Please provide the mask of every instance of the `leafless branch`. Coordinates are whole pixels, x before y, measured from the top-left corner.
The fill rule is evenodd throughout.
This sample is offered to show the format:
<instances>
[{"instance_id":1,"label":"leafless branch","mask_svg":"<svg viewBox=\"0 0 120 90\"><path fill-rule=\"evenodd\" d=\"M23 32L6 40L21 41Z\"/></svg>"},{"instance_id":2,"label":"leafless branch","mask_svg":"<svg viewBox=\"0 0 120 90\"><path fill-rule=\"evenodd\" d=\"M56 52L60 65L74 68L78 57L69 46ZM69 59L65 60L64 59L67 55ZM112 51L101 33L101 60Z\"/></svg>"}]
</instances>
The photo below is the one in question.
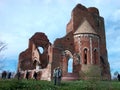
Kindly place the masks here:
<instances>
[{"instance_id":1,"label":"leafless branch","mask_svg":"<svg viewBox=\"0 0 120 90\"><path fill-rule=\"evenodd\" d=\"M0 69L1 71L4 67L5 66L4 61L4 55L1 54L2 51L6 49L7 44L1 41L0 42Z\"/></svg>"},{"instance_id":2,"label":"leafless branch","mask_svg":"<svg viewBox=\"0 0 120 90\"><path fill-rule=\"evenodd\" d=\"M0 52L4 50L5 49L6 49L7 44L4 43L0 41Z\"/></svg>"}]
</instances>

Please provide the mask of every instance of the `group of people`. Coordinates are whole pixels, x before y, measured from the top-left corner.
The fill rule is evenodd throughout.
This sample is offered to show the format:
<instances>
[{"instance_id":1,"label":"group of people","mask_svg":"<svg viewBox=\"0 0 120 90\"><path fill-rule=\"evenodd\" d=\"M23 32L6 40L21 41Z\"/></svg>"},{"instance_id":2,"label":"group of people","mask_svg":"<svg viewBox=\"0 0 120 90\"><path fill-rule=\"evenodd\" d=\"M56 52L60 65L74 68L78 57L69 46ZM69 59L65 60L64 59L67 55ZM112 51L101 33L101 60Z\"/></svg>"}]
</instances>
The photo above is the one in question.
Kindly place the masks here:
<instances>
[{"instance_id":1,"label":"group of people","mask_svg":"<svg viewBox=\"0 0 120 90\"><path fill-rule=\"evenodd\" d=\"M58 67L54 69L53 72L53 77L54 85L60 85L61 81L62 73L62 71L60 67ZM8 73L5 71L2 72L2 77L3 79L7 78L10 79L11 77L11 72L8 72ZM25 74L25 77L28 81L30 74L31 73L27 70ZM18 71L16 75L18 80L20 80L21 76L22 75L20 71ZM34 71L33 76L34 79L37 80L38 76L36 71Z\"/></svg>"},{"instance_id":2,"label":"group of people","mask_svg":"<svg viewBox=\"0 0 120 90\"><path fill-rule=\"evenodd\" d=\"M62 73L62 71L60 67L58 67L54 69L53 72L53 77L54 85L60 85L61 81Z\"/></svg>"},{"instance_id":3,"label":"group of people","mask_svg":"<svg viewBox=\"0 0 120 90\"><path fill-rule=\"evenodd\" d=\"M8 72L4 71L2 73L2 79L7 79L5 78L10 79L12 74L10 73L12 72Z\"/></svg>"},{"instance_id":4,"label":"group of people","mask_svg":"<svg viewBox=\"0 0 120 90\"><path fill-rule=\"evenodd\" d=\"M54 69L53 72L53 77L54 85L60 85L61 81L62 73L62 71L60 67L58 67ZM30 73L27 69L25 77L28 81L30 74ZM37 76L38 76L36 71L34 71L33 77L36 81L37 80ZM19 72L18 70L17 75L18 81L20 79L21 75L20 70Z\"/></svg>"},{"instance_id":5,"label":"group of people","mask_svg":"<svg viewBox=\"0 0 120 90\"><path fill-rule=\"evenodd\" d=\"M25 78L28 80L30 75L30 73L31 72L27 71L26 72ZM36 81L37 79L37 73L38 72L34 71L33 77ZM18 81L20 79L21 75L21 74L18 70L17 75Z\"/></svg>"}]
</instances>

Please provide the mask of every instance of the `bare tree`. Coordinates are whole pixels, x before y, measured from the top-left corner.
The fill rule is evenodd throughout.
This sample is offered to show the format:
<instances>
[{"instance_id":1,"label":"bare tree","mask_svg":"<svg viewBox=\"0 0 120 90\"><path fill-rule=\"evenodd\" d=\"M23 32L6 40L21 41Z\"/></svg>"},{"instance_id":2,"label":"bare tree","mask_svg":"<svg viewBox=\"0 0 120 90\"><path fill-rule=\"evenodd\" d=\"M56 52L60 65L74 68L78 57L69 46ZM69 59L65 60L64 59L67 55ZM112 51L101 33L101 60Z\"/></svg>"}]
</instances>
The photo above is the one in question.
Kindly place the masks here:
<instances>
[{"instance_id":1,"label":"bare tree","mask_svg":"<svg viewBox=\"0 0 120 90\"><path fill-rule=\"evenodd\" d=\"M6 49L7 44L1 41L0 42L0 70L2 70L4 66L4 61L3 63L4 56L2 55L2 51Z\"/></svg>"}]
</instances>

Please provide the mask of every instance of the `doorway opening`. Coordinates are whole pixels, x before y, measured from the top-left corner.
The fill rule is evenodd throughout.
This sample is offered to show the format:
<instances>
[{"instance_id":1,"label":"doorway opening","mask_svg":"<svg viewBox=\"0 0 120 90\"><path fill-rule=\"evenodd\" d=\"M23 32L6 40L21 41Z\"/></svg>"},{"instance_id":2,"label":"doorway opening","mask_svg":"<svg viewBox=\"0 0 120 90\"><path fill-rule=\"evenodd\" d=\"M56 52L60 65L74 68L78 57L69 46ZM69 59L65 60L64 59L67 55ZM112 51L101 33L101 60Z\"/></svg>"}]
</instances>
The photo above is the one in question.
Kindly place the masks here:
<instances>
[{"instance_id":1,"label":"doorway opening","mask_svg":"<svg viewBox=\"0 0 120 90\"><path fill-rule=\"evenodd\" d=\"M72 73L73 71L73 59L71 57L68 61L68 73Z\"/></svg>"}]
</instances>

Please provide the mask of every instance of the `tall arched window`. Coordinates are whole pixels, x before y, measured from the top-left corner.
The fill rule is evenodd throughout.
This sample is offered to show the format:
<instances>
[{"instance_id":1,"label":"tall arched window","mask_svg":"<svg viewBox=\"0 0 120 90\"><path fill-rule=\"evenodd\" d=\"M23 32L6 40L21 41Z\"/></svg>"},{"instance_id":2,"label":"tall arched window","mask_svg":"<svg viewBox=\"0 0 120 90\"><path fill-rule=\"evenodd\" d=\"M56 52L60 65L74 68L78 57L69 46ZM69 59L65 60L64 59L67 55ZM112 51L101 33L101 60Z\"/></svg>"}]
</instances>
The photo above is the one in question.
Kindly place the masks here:
<instances>
[{"instance_id":1,"label":"tall arched window","mask_svg":"<svg viewBox=\"0 0 120 90\"><path fill-rule=\"evenodd\" d=\"M97 63L96 58L97 60L97 50L95 48L94 53L94 59L93 64L96 64Z\"/></svg>"},{"instance_id":2,"label":"tall arched window","mask_svg":"<svg viewBox=\"0 0 120 90\"><path fill-rule=\"evenodd\" d=\"M84 64L87 64L87 49L85 47L84 52Z\"/></svg>"},{"instance_id":3,"label":"tall arched window","mask_svg":"<svg viewBox=\"0 0 120 90\"><path fill-rule=\"evenodd\" d=\"M42 69L41 68L41 67L38 61L36 60L35 59L33 63L35 66L36 70Z\"/></svg>"},{"instance_id":4,"label":"tall arched window","mask_svg":"<svg viewBox=\"0 0 120 90\"><path fill-rule=\"evenodd\" d=\"M68 61L68 73L72 73L73 71L73 59L71 57Z\"/></svg>"}]
</instances>

